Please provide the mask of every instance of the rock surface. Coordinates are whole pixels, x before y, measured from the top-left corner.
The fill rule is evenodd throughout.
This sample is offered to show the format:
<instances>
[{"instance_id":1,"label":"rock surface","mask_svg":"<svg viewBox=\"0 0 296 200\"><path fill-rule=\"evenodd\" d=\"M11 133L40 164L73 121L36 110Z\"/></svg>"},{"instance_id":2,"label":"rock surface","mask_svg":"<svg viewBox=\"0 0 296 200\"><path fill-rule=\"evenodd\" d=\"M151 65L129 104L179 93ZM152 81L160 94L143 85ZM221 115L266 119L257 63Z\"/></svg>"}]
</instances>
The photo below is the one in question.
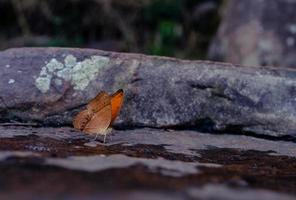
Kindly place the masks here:
<instances>
[{"instance_id":1,"label":"rock surface","mask_svg":"<svg viewBox=\"0 0 296 200\"><path fill-rule=\"evenodd\" d=\"M215 135L202 133L195 131L179 131L155 129L113 130L106 143L102 144L100 140L94 141L92 136L86 135L71 128L66 127L54 128L42 128L6 126L0 126L0 180L4 180L0 192L0 199L30 199L34 198L51 199L93 199L97 198L112 199L120 198L129 199L224 199L256 199L264 200L281 199L288 200L296 198L296 143L283 141L273 141L238 135Z\"/></svg>"},{"instance_id":2,"label":"rock surface","mask_svg":"<svg viewBox=\"0 0 296 200\"><path fill-rule=\"evenodd\" d=\"M126 95L121 113L114 126L125 128L130 127L146 127L196 129L209 132L227 132L276 136L295 136L296 131L296 71L292 69L258 68L236 66L231 64L200 61L189 61L160 57L155 57L133 54L116 53L93 50L50 48L21 48L0 52L0 121L5 122L19 121L26 122L36 122L46 125L70 125L74 114L101 90L113 92L120 88L124 89Z\"/></svg>"},{"instance_id":3,"label":"rock surface","mask_svg":"<svg viewBox=\"0 0 296 200\"><path fill-rule=\"evenodd\" d=\"M209 57L212 60L216 60L251 66L264 66L289 67L296 68L296 59L295 55L296 51L296 15L295 11L296 7L295 1L262 0L260 1L254 0L247 1L230 1L225 11L225 15L220 26L216 38L210 48Z\"/></svg>"}]
</instances>

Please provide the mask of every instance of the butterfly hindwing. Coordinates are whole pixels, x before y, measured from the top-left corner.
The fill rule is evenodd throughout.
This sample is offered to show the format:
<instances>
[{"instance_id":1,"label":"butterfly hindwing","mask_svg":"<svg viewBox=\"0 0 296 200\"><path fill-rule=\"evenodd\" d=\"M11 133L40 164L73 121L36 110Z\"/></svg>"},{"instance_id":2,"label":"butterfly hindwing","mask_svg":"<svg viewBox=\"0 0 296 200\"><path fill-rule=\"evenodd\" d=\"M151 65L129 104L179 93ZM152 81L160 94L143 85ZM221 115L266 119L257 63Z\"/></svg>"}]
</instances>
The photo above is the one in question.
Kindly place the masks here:
<instances>
[{"instance_id":1,"label":"butterfly hindwing","mask_svg":"<svg viewBox=\"0 0 296 200\"><path fill-rule=\"evenodd\" d=\"M86 133L93 134L105 134L108 128L117 116L121 108L123 101L123 90L121 89L110 96L105 91L101 92L93 99L88 103L85 110L83 110L76 115L73 121L74 128L81 130Z\"/></svg>"},{"instance_id":2,"label":"butterfly hindwing","mask_svg":"<svg viewBox=\"0 0 296 200\"><path fill-rule=\"evenodd\" d=\"M73 121L73 124L74 128L81 130L83 130L86 125L91 118L91 112L90 114L88 110L84 110L80 112L76 115L76 116Z\"/></svg>"},{"instance_id":3,"label":"butterfly hindwing","mask_svg":"<svg viewBox=\"0 0 296 200\"><path fill-rule=\"evenodd\" d=\"M83 130L83 132L84 132L92 134L104 134L107 129L110 125L111 121L111 106L110 104L104 107L92 116L92 117L87 124Z\"/></svg>"},{"instance_id":4,"label":"butterfly hindwing","mask_svg":"<svg viewBox=\"0 0 296 200\"><path fill-rule=\"evenodd\" d=\"M87 108L90 112L95 113L99 111L103 108L109 104L110 104L110 97L107 93L103 91L104 92L101 92L93 99L87 104Z\"/></svg>"}]
</instances>

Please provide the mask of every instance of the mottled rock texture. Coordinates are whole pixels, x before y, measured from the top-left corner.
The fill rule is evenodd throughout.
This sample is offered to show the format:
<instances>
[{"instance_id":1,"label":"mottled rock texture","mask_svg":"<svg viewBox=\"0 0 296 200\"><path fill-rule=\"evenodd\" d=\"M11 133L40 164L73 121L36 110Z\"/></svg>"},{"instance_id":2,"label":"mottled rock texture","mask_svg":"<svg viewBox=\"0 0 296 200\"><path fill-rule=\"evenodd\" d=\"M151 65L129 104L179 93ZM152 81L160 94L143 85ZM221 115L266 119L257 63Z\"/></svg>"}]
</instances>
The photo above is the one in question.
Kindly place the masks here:
<instances>
[{"instance_id":1,"label":"mottled rock texture","mask_svg":"<svg viewBox=\"0 0 296 200\"><path fill-rule=\"evenodd\" d=\"M4 51L0 53L0 121L32 121L44 124L58 126L71 124L73 115L101 90L105 90L111 93L122 87L125 92L124 106L114 126L125 128L130 127L145 127L168 128L197 129L209 132L218 132L251 133L275 136L295 136L296 124L296 71L292 69L243 67L230 64L201 61L189 61L160 57L108 52L96 50L51 48L23 48Z\"/></svg>"},{"instance_id":2,"label":"mottled rock texture","mask_svg":"<svg viewBox=\"0 0 296 200\"><path fill-rule=\"evenodd\" d=\"M1 199L133 199L199 199L210 200L214 199L225 200L272 200L280 199L289 200L295 199L296 193L296 143L285 141L273 141L246 136L236 135L215 135L202 133L195 131L170 131L158 129L113 130L107 139L107 143L103 144L100 137L95 142L93 136L87 135L68 127L61 127L57 128L47 127L36 128L30 127L0 126L0 178L3 182L0 192Z\"/></svg>"},{"instance_id":3,"label":"mottled rock texture","mask_svg":"<svg viewBox=\"0 0 296 200\"><path fill-rule=\"evenodd\" d=\"M239 64L253 66L262 66L291 67L296 68L296 59L295 55L296 51L296 15L295 11L296 7L296 2L287 0L280 1L276 0L250 0L248 1L229 1L228 5L225 11L225 15L223 19L216 37L211 46L209 53L209 58L212 60L217 60Z\"/></svg>"}]
</instances>

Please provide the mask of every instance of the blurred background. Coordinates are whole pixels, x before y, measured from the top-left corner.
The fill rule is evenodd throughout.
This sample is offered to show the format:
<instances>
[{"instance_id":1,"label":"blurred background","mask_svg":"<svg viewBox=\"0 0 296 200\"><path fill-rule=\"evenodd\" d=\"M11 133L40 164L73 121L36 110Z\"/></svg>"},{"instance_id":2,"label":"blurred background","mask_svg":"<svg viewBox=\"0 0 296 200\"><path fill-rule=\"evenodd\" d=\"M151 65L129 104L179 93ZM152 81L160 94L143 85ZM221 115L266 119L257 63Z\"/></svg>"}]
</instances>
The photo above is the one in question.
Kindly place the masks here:
<instances>
[{"instance_id":1,"label":"blurred background","mask_svg":"<svg viewBox=\"0 0 296 200\"><path fill-rule=\"evenodd\" d=\"M246 1L222 0L82 0L0 0L0 51L8 48L25 46L36 47L77 47L98 49L121 52L129 52L174 57L186 59L202 59L227 62L249 66L271 66L296 68L296 0L250 0Z\"/></svg>"},{"instance_id":2,"label":"blurred background","mask_svg":"<svg viewBox=\"0 0 296 200\"><path fill-rule=\"evenodd\" d=\"M218 0L61 0L0 0L0 50L15 47L29 46L44 47L48 46L63 47L75 47L92 48L115 51L143 53L153 55L159 55L190 59L205 59L210 43L218 28L220 21L221 11L226 1Z\"/></svg>"}]
</instances>

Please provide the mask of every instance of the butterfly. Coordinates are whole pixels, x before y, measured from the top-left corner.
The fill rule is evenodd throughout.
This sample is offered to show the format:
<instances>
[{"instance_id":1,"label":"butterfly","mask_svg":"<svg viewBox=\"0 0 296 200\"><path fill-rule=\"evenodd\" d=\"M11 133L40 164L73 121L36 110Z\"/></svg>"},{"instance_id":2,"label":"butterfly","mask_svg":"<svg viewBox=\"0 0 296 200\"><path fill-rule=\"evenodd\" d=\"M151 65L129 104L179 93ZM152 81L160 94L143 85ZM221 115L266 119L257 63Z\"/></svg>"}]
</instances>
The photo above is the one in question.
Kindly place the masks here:
<instances>
[{"instance_id":1,"label":"butterfly","mask_svg":"<svg viewBox=\"0 0 296 200\"><path fill-rule=\"evenodd\" d=\"M88 103L85 110L83 110L77 114L74 118L73 123L74 128L78 129L86 133L92 134L96 134L96 138L98 134L104 135L104 142L105 144L105 139L108 132L107 131L118 115L121 108L123 102L123 98L124 94L122 89L120 89L111 96L104 91L100 92L97 96Z\"/></svg>"}]
</instances>

